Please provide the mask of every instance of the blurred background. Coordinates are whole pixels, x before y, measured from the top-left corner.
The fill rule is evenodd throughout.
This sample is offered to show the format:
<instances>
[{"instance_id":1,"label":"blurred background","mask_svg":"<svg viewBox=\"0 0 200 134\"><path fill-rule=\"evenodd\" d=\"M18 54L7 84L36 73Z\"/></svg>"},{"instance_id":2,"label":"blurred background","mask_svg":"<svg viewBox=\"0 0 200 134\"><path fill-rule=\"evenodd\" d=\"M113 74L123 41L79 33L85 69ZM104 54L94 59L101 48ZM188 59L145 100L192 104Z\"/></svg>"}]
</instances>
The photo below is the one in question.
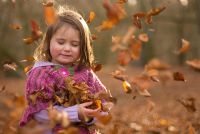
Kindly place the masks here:
<instances>
[{"instance_id":1,"label":"blurred background","mask_svg":"<svg viewBox=\"0 0 200 134\"><path fill-rule=\"evenodd\" d=\"M112 36L121 36L125 35L129 27L133 25L133 14L140 12L146 12L154 8L167 4L167 8L157 16L153 17L153 22L150 26L142 22L142 29L136 29L135 34L145 33L149 36L149 40L146 44L148 45L143 45L141 57L140 61L133 62L130 64L142 65L146 64L151 59L156 57L165 61L173 65L185 65L185 60L198 59L200 55L200 1L198 0L129 0L125 5L126 16L114 28L98 32L95 28L101 24L102 20L106 20L106 10L102 7L103 0L91 0L93 1L85 0L59 0L55 1L55 5L63 5L65 4L73 7L87 19L90 11L94 11L96 14L94 21L89 25L91 32L97 36L97 40L93 41L96 60L105 65L117 65L117 56L115 52L111 52L110 48L112 44ZM19 68L26 66L18 61L22 60L28 56L32 55L38 43L34 43L30 45L26 45L23 41L23 39L31 34L30 20L36 20L44 34L47 27L44 20L43 6L42 3L46 0L0 0L0 10L1 8L0 17L1 22L0 25L0 37L1 41L0 46L0 58L1 66L6 61L12 61L18 64ZM190 51L183 55L176 56L172 51L180 49L181 43L181 39L184 39L190 42ZM18 30L14 30L10 28L10 24L15 24L17 23L22 25L22 29ZM115 0L111 0L112 3L116 2Z\"/></svg>"}]
</instances>

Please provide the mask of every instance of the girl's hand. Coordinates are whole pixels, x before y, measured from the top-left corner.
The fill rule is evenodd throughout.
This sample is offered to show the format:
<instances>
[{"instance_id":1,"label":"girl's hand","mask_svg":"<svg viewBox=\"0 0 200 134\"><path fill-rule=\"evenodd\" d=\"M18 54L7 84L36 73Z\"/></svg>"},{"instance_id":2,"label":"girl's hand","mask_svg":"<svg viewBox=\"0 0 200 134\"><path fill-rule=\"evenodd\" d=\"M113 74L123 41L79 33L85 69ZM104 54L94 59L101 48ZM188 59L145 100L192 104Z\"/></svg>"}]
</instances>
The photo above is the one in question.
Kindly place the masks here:
<instances>
[{"instance_id":1,"label":"girl's hand","mask_svg":"<svg viewBox=\"0 0 200 134\"><path fill-rule=\"evenodd\" d=\"M92 118L100 114L100 110L102 109L98 108L96 109L92 109L86 108L91 105L92 105L93 102L84 102L86 103L79 104L78 113L79 119L83 121L84 122L86 122Z\"/></svg>"}]
</instances>

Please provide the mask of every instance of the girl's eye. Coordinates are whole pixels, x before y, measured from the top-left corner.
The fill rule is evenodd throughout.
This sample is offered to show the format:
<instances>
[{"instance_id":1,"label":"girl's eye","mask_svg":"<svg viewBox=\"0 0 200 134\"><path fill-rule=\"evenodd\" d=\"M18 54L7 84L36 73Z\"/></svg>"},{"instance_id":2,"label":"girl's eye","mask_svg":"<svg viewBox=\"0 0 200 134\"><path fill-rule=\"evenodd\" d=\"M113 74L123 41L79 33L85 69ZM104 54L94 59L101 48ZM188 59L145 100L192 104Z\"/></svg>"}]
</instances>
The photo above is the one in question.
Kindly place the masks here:
<instances>
[{"instance_id":1,"label":"girl's eye","mask_svg":"<svg viewBox=\"0 0 200 134\"><path fill-rule=\"evenodd\" d=\"M74 47L78 47L80 45L76 43L75 45L75 43L71 45Z\"/></svg>"},{"instance_id":2,"label":"girl's eye","mask_svg":"<svg viewBox=\"0 0 200 134\"><path fill-rule=\"evenodd\" d=\"M62 45L63 44L65 43L63 42L58 42L58 44Z\"/></svg>"}]
</instances>

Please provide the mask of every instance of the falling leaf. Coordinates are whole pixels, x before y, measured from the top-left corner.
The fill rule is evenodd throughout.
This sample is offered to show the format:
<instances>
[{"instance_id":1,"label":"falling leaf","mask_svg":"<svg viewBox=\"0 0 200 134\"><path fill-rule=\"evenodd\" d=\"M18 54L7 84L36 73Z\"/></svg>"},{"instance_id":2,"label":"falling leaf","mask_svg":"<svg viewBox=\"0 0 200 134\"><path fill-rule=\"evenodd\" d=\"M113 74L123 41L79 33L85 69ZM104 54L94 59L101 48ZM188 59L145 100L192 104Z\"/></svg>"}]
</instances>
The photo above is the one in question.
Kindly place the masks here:
<instances>
[{"instance_id":1,"label":"falling leaf","mask_svg":"<svg viewBox=\"0 0 200 134\"><path fill-rule=\"evenodd\" d=\"M145 70L155 69L158 70L168 70L170 67L171 66L166 63L158 59L155 58L151 60L145 65Z\"/></svg>"},{"instance_id":2,"label":"falling leaf","mask_svg":"<svg viewBox=\"0 0 200 134\"><path fill-rule=\"evenodd\" d=\"M195 98L191 97L186 98L188 99L181 98L177 100L177 101L183 105L186 109L187 111L192 112L192 113L196 111L195 100Z\"/></svg>"},{"instance_id":3,"label":"falling leaf","mask_svg":"<svg viewBox=\"0 0 200 134\"><path fill-rule=\"evenodd\" d=\"M45 21L47 25L51 25L55 23L57 19L57 18L54 7L53 6L53 2L49 2L45 4L46 3L43 3L44 9L44 11Z\"/></svg>"},{"instance_id":4,"label":"falling leaf","mask_svg":"<svg viewBox=\"0 0 200 134\"><path fill-rule=\"evenodd\" d=\"M118 0L119 5L120 4L123 4L128 2L128 0Z\"/></svg>"},{"instance_id":5,"label":"falling leaf","mask_svg":"<svg viewBox=\"0 0 200 134\"><path fill-rule=\"evenodd\" d=\"M155 76L150 76L150 79L155 82L160 82L160 80Z\"/></svg>"},{"instance_id":6,"label":"falling leaf","mask_svg":"<svg viewBox=\"0 0 200 134\"><path fill-rule=\"evenodd\" d=\"M122 81L126 81L125 80L127 77L122 70L116 70L110 74L112 75L112 76L117 79Z\"/></svg>"},{"instance_id":7,"label":"falling leaf","mask_svg":"<svg viewBox=\"0 0 200 134\"><path fill-rule=\"evenodd\" d=\"M26 73L32 69L33 65L28 65L30 66L26 66L24 69L25 74Z\"/></svg>"},{"instance_id":8,"label":"falling leaf","mask_svg":"<svg viewBox=\"0 0 200 134\"><path fill-rule=\"evenodd\" d=\"M28 38L24 38L23 41L24 43L28 44L32 44L34 41L32 37L26 37Z\"/></svg>"},{"instance_id":9,"label":"falling leaf","mask_svg":"<svg viewBox=\"0 0 200 134\"><path fill-rule=\"evenodd\" d=\"M152 21L152 16L158 15L159 14L166 9L166 6L162 6L160 7L151 9L151 10L146 13L144 12L139 12L134 14L133 17L133 23L137 28L141 29L142 27L141 23L141 19L145 18L145 22L148 24L152 24L153 20Z\"/></svg>"},{"instance_id":10,"label":"falling leaf","mask_svg":"<svg viewBox=\"0 0 200 134\"><path fill-rule=\"evenodd\" d=\"M93 34L92 33L91 38L92 40L96 40L97 38L97 36Z\"/></svg>"},{"instance_id":11,"label":"falling leaf","mask_svg":"<svg viewBox=\"0 0 200 134\"><path fill-rule=\"evenodd\" d=\"M142 18L146 17L146 13L142 12L137 12L139 13L135 13L133 16L133 23L137 28L141 29L142 28L141 21Z\"/></svg>"},{"instance_id":12,"label":"falling leaf","mask_svg":"<svg viewBox=\"0 0 200 134\"><path fill-rule=\"evenodd\" d=\"M114 27L119 21L125 17L126 13L124 9L122 4L116 3L113 4L109 1L111 0L104 0L103 2L103 6L106 10L107 16L107 20L104 20L101 25L96 28L97 31L100 31L110 29Z\"/></svg>"},{"instance_id":13,"label":"falling leaf","mask_svg":"<svg viewBox=\"0 0 200 134\"><path fill-rule=\"evenodd\" d=\"M142 48L142 44L141 41L137 40L135 40L131 42L129 50L131 57L131 59L135 60L139 60L140 58Z\"/></svg>"},{"instance_id":14,"label":"falling leaf","mask_svg":"<svg viewBox=\"0 0 200 134\"><path fill-rule=\"evenodd\" d=\"M24 43L27 44L31 44L35 41L42 37L43 34L42 31L41 32L39 26L36 21L32 20L31 21L31 26L32 32L31 36L28 37L23 39Z\"/></svg>"},{"instance_id":15,"label":"falling leaf","mask_svg":"<svg viewBox=\"0 0 200 134\"><path fill-rule=\"evenodd\" d=\"M13 62L9 61L5 61L3 65L3 68L6 70L12 70L16 71L17 67L17 64Z\"/></svg>"},{"instance_id":16,"label":"falling leaf","mask_svg":"<svg viewBox=\"0 0 200 134\"><path fill-rule=\"evenodd\" d=\"M22 29L22 26L19 24L11 24L9 25L11 29L18 30Z\"/></svg>"},{"instance_id":17,"label":"falling leaf","mask_svg":"<svg viewBox=\"0 0 200 134\"><path fill-rule=\"evenodd\" d=\"M118 61L119 65L124 66L128 65L131 60L131 57L128 51L126 50L121 50L118 55Z\"/></svg>"},{"instance_id":18,"label":"falling leaf","mask_svg":"<svg viewBox=\"0 0 200 134\"><path fill-rule=\"evenodd\" d=\"M174 80L178 81L182 81L186 82L186 79L185 79L183 74L179 72L174 72L173 75Z\"/></svg>"},{"instance_id":19,"label":"falling leaf","mask_svg":"<svg viewBox=\"0 0 200 134\"><path fill-rule=\"evenodd\" d=\"M140 38L138 39L144 42L148 42L149 40L149 38L147 34L143 33L144 34L139 34L138 38Z\"/></svg>"},{"instance_id":20,"label":"falling leaf","mask_svg":"<svg viewBox=\"0 0 200 134\"><path fill-rule=\"evenodd\" d=\"M27 56L25 59L20 61L21 62L31 62L35 61L35 60L33 56Z\"/></svg>"},{"instance_id":21,"label":"falling leaf","mask_svg":"<svg viewBox=\"0 0 200 134\"><path fill-rule=\"evenodd\" d=\"M182 47L177 51L175 51L175 54L179 54L177 55L184 53L185 53L189 50L190 46L190 43L184 39L182 39Z\"/></svg>"},{"instance_id":22,"label":"falling leaf","mask_svg":"<svg viewBox=\"0 0 200 134\"><path fill-rule=\"evenodd\" d=\"M90 11L88 20L86 21L88 24L92 22L94 19L96 15L95 12L91 11Z\"/></svg>"},{"instance_id":23,"label":"falling leaf","mask_svg":"<svg viewBox=\"0 0 200 134\"><path fill-rule=\"evenodd\" d=\"M186 63L188 65L194 69L199 70L200 70L200 60L196 59L192 60L187 60Z\"/></svg>"},{"instance_id":24,"label":"falling leaf","mask_svg":"<svg viewBox=\"0 0 200 134\"><path fill-rule=\"evenodd\" d=\"M123 88L126 93L131 93L132 89L130 83L126 81L123 81L122 86L123 84Z\"/></svg>"},{"instance_id":25,"label":"falling leaf","mask_svg":"<svg viewBox=\"0 0 200 134\"><path fill-rule=\"evenodd\" d=\"M93 68L91 69L95 72L100 71L102 68L102 64L95 64Z\"/></svg>"},{"instance_id":26,"label":"falling leaf","mask_svg":"<svg viewBox=\"0 0 200 134\"><path fill-rule=\"evenodd\" d=\"M160 7L151 9L151 10L146 13L149 14L153 16L160 14L160 13L166 9L166 6L162 6Z\"/></svg>"}]
</instances>

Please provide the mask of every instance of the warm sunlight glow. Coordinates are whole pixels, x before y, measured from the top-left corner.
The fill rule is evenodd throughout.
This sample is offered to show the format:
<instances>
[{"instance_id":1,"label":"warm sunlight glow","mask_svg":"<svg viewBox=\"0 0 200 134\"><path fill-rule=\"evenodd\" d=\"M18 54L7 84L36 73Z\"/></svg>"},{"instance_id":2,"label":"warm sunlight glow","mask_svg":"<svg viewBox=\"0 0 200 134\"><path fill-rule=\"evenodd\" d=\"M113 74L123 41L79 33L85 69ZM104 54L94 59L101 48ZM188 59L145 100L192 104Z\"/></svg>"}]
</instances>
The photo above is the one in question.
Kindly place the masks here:
<instances>
[{"instance_id":1,"label":"warm sunlight glow","mask_svg":"<svg viewBox=\"0 0 200 134\"><path fill-rule=\"evenodd\" d=\"M188 6L188 0L180 0L181 4L184 6Z\"/></svg>"}]
</instances>

